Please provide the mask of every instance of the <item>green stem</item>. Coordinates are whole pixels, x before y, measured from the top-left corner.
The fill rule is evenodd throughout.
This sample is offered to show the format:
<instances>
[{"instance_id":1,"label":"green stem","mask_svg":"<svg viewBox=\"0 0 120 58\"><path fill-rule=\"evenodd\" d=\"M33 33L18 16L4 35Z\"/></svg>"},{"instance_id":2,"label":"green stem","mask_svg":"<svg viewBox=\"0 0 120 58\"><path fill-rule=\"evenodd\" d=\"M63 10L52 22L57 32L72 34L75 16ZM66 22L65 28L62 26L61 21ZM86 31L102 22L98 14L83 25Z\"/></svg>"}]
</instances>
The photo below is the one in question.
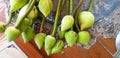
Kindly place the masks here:
<instances>
[{"instance_id":1,"label":"green stem","mask_svg":"<svg viewBox=\"0 0 120 58\"><path fill-rule=\"evenodd\" d=\"M55 20L52 33L51 35L54 36L56 32L57 25L60 13L60 10L61 0L59 0L58 3L57 10L55 18Z\"/></svg>"},{"instance_id":2,"label":"green stem","mask_svg":"<svg viewBox=\"0 0 120 58\"><path fill-rule=\"evenodd\" d=\"M70 0L69 5L70 3L69 7L70 5L69 14L72 15L73 10L74 6L74 2L73 1L75 0ZM72 25L71 30L73 30L73 26Z\"/></svg>"},{"instance_id":3,"label":"green stem","mask_svg":"<svg viewBox=\"0 0 120 58\"><path fill-rule=\"evenodd\" d=\"M88 11L92 12L90 11L92 11L92 7L94 2L94 0L91 0Z\"/></svg>"},{"instance_id":4,"label":"green stem","mask_svg":"<svg viewBox=\"0 0 120 58\"><path fill-rule=\"evenodd\" d=\"M79 14L80 10L83 2L83 0L80 0L78 5L76 9L74 10L72 15L75 17L75 25L78 31L80 31L78 24L78 19L77 21Z\"/></svg>"},{"instance_id":5,"label":"green stem","mask_svg":"<svg viewBox=\"0 0 120 58\"><path fill-rule=\"evenodd\" d=\"M73 0L70 0L70 4L69 2L70 5L69 14L72 14L74 6L74 4Z\"/></svg>"},{"instance_id":6,"label":"green stem","mask_svg":"<svg viewBox=\"0 0 120 58\"><path fill-rule=\"evenodd\" d=\"M46 18L43 16L42 23L41 21L40 33L43 31L43 26Z\"/></svg>"},{"instance_id":7,"label":"green stem","mask_svg":"<svg viewBox=\"0 0 120 58\"><path fill-rule=\"evenodd\" d=\"M61 13L63 6L64 8L64 6L66 2L66 0L62 0L60 11Z\"/></svg>"},{"instance_id":8,"label":"green stem","mask_svg":"<svg viewBox=\"0 0 120 58\"><path fill-rule=\"evenodd\" d=\"M69 13L69 0L68 0L66 4L66 15L70 14Z\"/></svg>"},{"instance_id":9,"label":"green stem","mask_svg":"<svg viewBox=\"0 0 120 58\"><path fill-rule=\"evenodd\" d=\"M14 14L10 11L8 20L5 24L5 26L7 26L11 23L13 15Z\"/></svg>"},{"instance_id":10,"label":"green stem","mask_svg":"<svg viewBox=\"0 0 120 58\"><path fill-rule=\"evenodd\" d=\"M36 0L30 0L27 10L24 10L27 12L25 13L19 18L16 19L19 20L16 24L16 26L14 27L18 28L21 23L24 19L29 13L32 9L34 5Z\"/></svg>"}]
</instances>

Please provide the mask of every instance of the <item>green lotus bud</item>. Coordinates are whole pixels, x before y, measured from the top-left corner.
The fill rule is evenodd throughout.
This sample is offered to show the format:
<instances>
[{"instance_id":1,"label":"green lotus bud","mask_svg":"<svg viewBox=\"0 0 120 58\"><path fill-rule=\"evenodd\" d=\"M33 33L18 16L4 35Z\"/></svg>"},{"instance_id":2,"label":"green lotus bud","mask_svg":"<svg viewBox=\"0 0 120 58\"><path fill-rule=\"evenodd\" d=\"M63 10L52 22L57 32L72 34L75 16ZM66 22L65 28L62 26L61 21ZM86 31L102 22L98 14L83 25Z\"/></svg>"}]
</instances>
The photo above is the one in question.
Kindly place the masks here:
<instances>
[{"instance_id":1,"label":"green lotus bud","mask_svg":"<svg viewBox=\"0 0 120 58\"><path fill-rule=\"evenodd\" d=\"M34 34L34 30L30 27L28 27L23 33L22 31L22 35L24 42L25 43L29 41L33 38L35 33Z\"/></svg>"},{"instance_id":2,"label":"green lotus bud","mask_svg":"<svg viewBox=\"0 0 120 58\"><path fill-rule=\"evenodd\" d=\"M81 28L81 30L83 30L90 27L94 24L94 16L91 12L87 11L84 11L80 13L78 20L79 24Z\"/></svg>"},{"instance_id":3,"label":"green lotus bud","mask_svg":"<svg viewBox=\"0 0 120 58\"><path fill-rule=\"evenodd\" d=\"M13 12L17 11L18 10L27 4L29 0L10 0L10 11Z\"/></svg>"},{"instance_id":4,"label":"green lotus bud","mask_svg":"<svg viewBox=\"0 0 120 58\"><path fill-rule=\"evenodd\" d=\"M38 4L39 9L44 16L47 17L50 13L53 7L53 5L52 0L40 0L39 5Z\"/></svg>"},{"instance_id":5,"label":"green lotus bud","mask_svg":"<svg viewBox=\"0 0 120 58\"><path fill-rule=\"evenodd\" d=\"M53 47L51 52L52 54L56 53L61 52L64 46L64 42L62 40L58 40L54 47Z\"/></svg>"},{"instance_id":6,"label":"green lotus bud","mask_svg":"<svg viewBox=\"0 0 120 58\"><path fill-rule=\"evenodd\" d=\"M51 50L54 45L55 45L56 41L55 37L51 36L52 35L47 35L45 38L45 50L48 56L49 55L51 54Z\"/></svg>"},{"instance_id":7,"label":"green lotus bud","mask_svg":"<svg viewBox=\"0 0 120 58\"><path fill-rule=\"evenodd\" d=\"M6 38L9 42L14 40L18 38L20 35L20 30L15 28L16 27L9 27L5 30L5 34Z\"/></svg>"},{"instance_id":8,"label":"green lotus bud","mask_svg":"<svg viewBox=\"0 0 120 58\"><path fill-rule=\"evenodd\" d=\"M0 22L0 33L4 32L6 28L7 27L5 27L3 22Z\"/></svg>"},{"instance_id":9,"label":"green lotus bud","mask_svg":"<svg viewBox=\"0 0 120 58\"><path fill-rule=\"evenodd\" d=\"M64 16L64 18L62 19L61 26L61 31L63 31L67 30L73 26L74 22L74 18L70 15L68 15Z\"/></svg>"},{"instance_id":10,"label":"green lotus bud","mask_svg":"<svg viewBox=\"0 0 120 58\"><path fill-rule=\"evenodd\" d=\"M30 13L27 15L28 18L33 19L37 18L38 14L38 10L37 10L36 6L34 6Z\"/></svg>"},{"instance_id":11,"label":"green lotus bud","mask_svg":"<svg viewBox=\"0 0 120 58\"><path fill-rule=\"evenodd\" d=\"M37 33L39 34L35 35L35 39L34 37L35 42L39 49L41 49L43 45L45 37L46 37L46 34L44 33Z\"/></svg>"},{"instance_id":12,"label":"green lotus bud","mask_svg":"<svg viewBox=\"0 0 120 58\"><path fill-rule=\"evenodd\" d=\"M76 42L78 37L78 36L76 32L73 31L69 31L65 33L65 37L66 41L71 48Z\"/></svg>"},{"instance_id":13,"label":"green lotus bud","mask_svg":"<svg viewBox=\"0 0 120 58\"><path fill-rule=\"evenodd\" d=\"M22 22L18 28L18 30L19 28L21 32L22 30L22 32L26 30L30 25L31 27L31 23L32 24L30 19L26 18L22 21Z\"/></svg>"},{"instance_id":14,"label":"green lotus bud","mask_svg":"<svg viewBox=\"0 0 120 58\"><path fill-rule=\"evenodd\" d=\"M89 45L88 44L90 40L90 34L86 31L82 31L78 33L78 43L85 45Z\"/></svg>"},{"instance_id":15,"label":"green lotus bud","mask_svg":"<svg viewBox=\"0 0 120 58\"><path fill-rule=\"evenodd\" d=\"M65 32L66 31L62 31L60 30L61 28L59 25L58 30L58 34L60 39L64 38Z\"/></svg>"}]
</instances>

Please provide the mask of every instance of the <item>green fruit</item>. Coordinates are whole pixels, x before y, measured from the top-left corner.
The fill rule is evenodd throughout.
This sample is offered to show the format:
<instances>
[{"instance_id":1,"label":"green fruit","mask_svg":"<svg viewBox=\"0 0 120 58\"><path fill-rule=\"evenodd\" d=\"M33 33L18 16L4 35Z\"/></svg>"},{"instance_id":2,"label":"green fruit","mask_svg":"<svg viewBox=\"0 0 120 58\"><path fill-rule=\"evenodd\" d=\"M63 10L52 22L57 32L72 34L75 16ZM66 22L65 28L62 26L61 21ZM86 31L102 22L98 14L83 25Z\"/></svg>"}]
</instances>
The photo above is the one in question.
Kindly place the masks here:
<instances>
[{"instance_id":1,"label":"green fruit","mask_svg":"<svg viewBox=\"0 0 120 58\"><path fill-rule=\"evenodd\" d=\"M64 38L65 32L66 31L61 31L60 29L62 28L58 27L58 35L60 39Z\"/></svg>"},{"instance_id":2,"label":"green fruit","mask_svg":"<svg viewBox=\"0 0 120 58\"><path fill-rule=\"evenodd\" d=\"M45 50L48 56L49 55L51 54L51 50L54 45L55 45L56 41L55 37L51 36L52 35L47 35L45 38Z\"/></svg>"},{"instance_id":3,"label":"green fruit","mask_svg":"<svg viewBox=\"0 0 120 58\"><path fill-rule=\"evenodd\" d=\"M35 35L35 39L34 37L35 42L39 49L41 49L43 45L45 37L46 37L46 34L44 33L37 33L39 34Z\"/></svg>"},{"instance_id":4,"label":"green fruit","mask_svg":"<svg viewBox=\"0 0 120 58\"><path fill-rule=\"evenodd\" d=\"M94 16L91 12L87 11L84 11L80 13L78 20L79 24L81 28L81 30L83 30L90 27L94 24Z\"/></svg>"},{"instance_id":5,"label":"green fruit","mask_svg":"<svg viewBox=\"0 0 120 58\"><path fill-rule=\"evenodd\" d=\"M62 40L58 40L54 47L53 47L51 52L52 54L56 53L61 52L64 46L64 42Z\"/></svg>"},{"instance_id":6,"label":"green fruit","mask_svg":"<svg viewBox=\"0 0 120 58\"><path fill-rule=\"evenodd\" d=\"M90 40L90 34L86 31L82 31L78 33L78 43L85 45L89 45L88 44Z\"/></svg>"},{"instance_id":7,"label":"green fruit","mask_svg":"<svg viewBox=\"0 0 120 58\"><path fill-rule=\"evenodd\" d=\"M78 36L76 32L73 31L69 31L65 33L65 37L66 41L71 48L76 42L78 37Z\"/></svg>"},{"instance_id":8,"label":"green fruit","mask_svg":"<svg viewBox=\"0 0 120 58\"><path fill-rule=\"evenodd\" d=\"M18 28L19 30L20 28L20 31L24 32L30 25L31 27L31 23L32 24L30 19L26 18L22 21L22 22Z\"/></svg>"},{"instance_id":9,"label":"green fruit","mask_svg":"<svg viewBox=\"0 0 120 58\"><path fill-rule=\"evenodd\" d=\"M38 4L39 9L44 16L47 17L50 13L53 7L53 5L52 0L40 0L39 5Z\"/></svg>"},{"instance_id":10,"label":"green fruit","mask_svg":"<svg viewBox=\"0 0 120 58\"><path fill-rule=\"evenodd\" d=\"M30 13L27 15L28 18L33 19L37 18L38 14L38 10L37 10L36 6L34 6Z\"/></svg>"},{"instance_id":11,"label":"green fruit","mask_svg":"<svg viewBox=\"0 0 120 58\"><path fill-rule=\"evenodd\" d=\"M34 36L35 32L34 34L34 30L30 27L29 27L23 32L22 33L22 38L23 36L24 43L26 43L31 40Z\"/></svg>"},{"instance_id":12,"label":"green fruit","mask_svg":"<svg viewBox=\"0 0 120 58\"><path fill-rule=\"evenodd\" d=\"M15 28L16 27L9 27L5 30L5 34L6 38L9 42L14 40L18 38L20 35L20 30Z\"/></svg>"},{"instance_id":13,"label":"green fruit","mask_svg":"<svg viewBox=\"0 0 120 58\"><path fill-rule=\"evenodd\" d=\"M70 15L67 15L63 17L61 24L61 31L63 31L67 30L73 26L74 22L74 18Z\"/></svg>"},{"instance_id":14,"label":"green fruit","mask_svg":"<svg viewBox=\"0 0 120 58\"><path fill-rule=\"evenodd\" d=\"M3 22L0 22L0 33L4 32L6 28L7 27L5 27Z\"/></svg>"},{"instance_id":15,"label":"green fruit","mask_svg":"<svg viewBox=\"0 0 120 58\"><path fill-rule=\"evenodd\" d=\"M18 10L27 4L29 0L10 0L10 11L13 12L17 11Z\"/></svg>"}]
</instances>

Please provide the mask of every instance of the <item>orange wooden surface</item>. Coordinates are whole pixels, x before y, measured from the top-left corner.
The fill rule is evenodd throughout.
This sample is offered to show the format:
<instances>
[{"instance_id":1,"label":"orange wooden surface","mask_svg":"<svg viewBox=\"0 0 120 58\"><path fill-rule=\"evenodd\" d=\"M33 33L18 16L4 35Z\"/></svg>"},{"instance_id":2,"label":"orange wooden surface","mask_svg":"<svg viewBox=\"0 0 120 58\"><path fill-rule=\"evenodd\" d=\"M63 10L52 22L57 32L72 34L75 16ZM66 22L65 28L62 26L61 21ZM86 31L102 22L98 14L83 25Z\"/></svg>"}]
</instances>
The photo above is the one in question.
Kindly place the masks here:
<instances>
[{"instance_id":1,"label":"orange wooden surface","mask_svg":"<svg viewBox=\"0 0 120 58\"><path fill-rule=\"evenodd\" d=\"M28 43L24 44L22 38L21 37L15 41L18 45L29 57L30 58L41 58L41 53L43 57L44 58L112 58L112 54L111 56L109 52L108 54L108 51L104 48L103 47L98 41L88 50L82 48L77 46L76 45L72 47L66 48L62 51L65 53L60 53L62 52L48 56L46 54L44 50L44 48L43 48L40 50L38 50L38 49L34 43L33 39L32 41L29 42L31 43ZM107 40L102 38L101 36L100 38L98 39L102 41L100 42L104 42L102 43L106 46L114 53L116 52L114 39L107 39Z\"/></svg>"},{"instance_id":2,"label":"orange wooden surface","mask_svg":"<svg viewBox=\"0 0 120 58\"><path fill-rule=\"evenodd\" d=\"M21 36L19 38L15 40L16 43L23 51L28 57L29 58L43 58L41 54L36 50L32 44L28 43L24 43Z\"/></svg>"}]
</instances>

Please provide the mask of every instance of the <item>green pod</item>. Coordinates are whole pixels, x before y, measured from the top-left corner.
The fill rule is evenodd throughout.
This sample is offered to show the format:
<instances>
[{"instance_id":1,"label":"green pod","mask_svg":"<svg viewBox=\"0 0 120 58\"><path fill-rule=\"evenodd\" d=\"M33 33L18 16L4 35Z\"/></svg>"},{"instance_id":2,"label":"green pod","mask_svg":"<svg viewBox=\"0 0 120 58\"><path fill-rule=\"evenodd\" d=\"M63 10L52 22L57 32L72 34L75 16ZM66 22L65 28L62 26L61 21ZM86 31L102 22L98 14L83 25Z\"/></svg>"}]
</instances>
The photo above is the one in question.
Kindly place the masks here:
<instances>
[{"instance_id":1,"label":"green pod","mask_svg":"<svg viewBox=\"0 0 120 58\"><path fill-rule=\"evenodd\" d=\"M45 50L48 56L49 55L51 54L51 50L54 45L55 45L56 41L55 37L51 36L52 35L47 35L45 38Z\"/></svg>"},{"instance_id":2,"label":"green pod","mask_svg":"<svg viewBox=\"0 0 120 58\"><path fill-rule=\"evenodd\" d=\"M24 43L26 43L31 40L34 36L35 32L34 34L34 30L30 27L29 27L23 32L22 33L22 38L23 36Z\"/></svg>"},{"instance_id":3,"label":"green pod","mask_svg":"<svg viewBox=\"0 0 120 58\"><path fill-rule=\"evenodd\" d=\"M51 52L52 54L57 53L62 51L64 46L64 42L62 40L58 40L54 47L53 47Z\"/></svg>"},{"instance_id":4,"label":"green pod","mask_svg":"<svg viewBox=\"0 0 120 58\"><path fill-rule=\"evenodd\" d=\"M31 23L31 19L27 18L25 18L22 22L18 28L18 30L19 28L21 32L24 32L30 25L31 27L32 21Z\"/></svg>"},{"instance_id":5,"label":"green pod","mask_svg":"<svg viewBox=\"0 0 120 58\"><path fill-rule=\"evenodd\" d=\"M3 22L0 22L0 33L4 32L6 28L7 27L5 27Z\"/></svg>"},{"instance_id":6,"label":"green pod","mask_svg":"<svg viewBox=\"0 0 120 58\"><path fill-rule=\"evenodd\" d=\"M72 27L74 23L74 19L73 16L69 15L67 15L63 17L61 24L61 31L63 31L67 30Z\"/></svg>"},{"instance_id":7,"label":"green pod","mask_svg":"<svg viewBox=\"0 0 120 58\"><path fill-rule=\"evenodd\" d=\"M46 17L49 15L53 7L53 5L52 0L40 0L38 7L42 14Z\"/></svg>"},{"instance_id":8,"label":"green pod","mask_svg":"<svg viewBox=\"0 0 120 58\"><path fill-rule=\"evenodd\" d=\"M9 27L5 30L5 34L6 38L9 42L14 40L18 38L19 37L21 32L19 31L21 30L14 28L16 27Z\"/></svg>"},{"instance_id":9,"label":"green pod","mask_svg":"<svg viewBox=\"0 0 120 58\"><path fill-rule=\"evenodd\" d=\"M10 0L10 10L12 13L18 10L27 4L29 0Z\"/></svg>"},{"instance_id":10,"label":"green pod","mask_svg":"<svg viewBox=\"0 0 120 58\"><path fill-rule=\"evenodd\" d=\"M80 13L78 18L79 26L80 24L80 29L83 30L90 27L94 24L94 16L91 12L87 11L84 11Z\"/></svg>"},{"instance_id":11,"label":"green pod","mask_svg":"<svg viewBox=\"0 0 120 58\"><path fill-rule=\"evenodd\" d=\"M58 35L60 39L64 38L65 32L66 31L62 31L60 30L61 28L59 25L58 30Z\"/></svg>"},{"instance_id":12,"label":"green pod","mask_svg":"<svg viewBox=\"0 0 120 58\"><path fill-rule=\"evenodd\" d=\"M86 31L82 31L78 33L78 43L82 44L83 45L88 45L88 44L90 40L90 34Z\"/></svg>"},{"instance_id":13,"label":"green pod","mask_svg":"<svg viewBox=\"0 0 120 58\"><path fill-rule=\"evenodd\" d=\"M39 49L41 49L43 45L45 37L46 37L46 34L44 33L37 33L39 34L35 35L34 40Z\"/></svg>"},{"instance_id":14,"label":"green pod","mask_svg":"<svg viewBox=\"0 0 120 58\"><path fill-rule=\"evenodd\" d=\"M33 8L27 16L27 18L33 19L37 18L38 15L38 11L35 5Z\"/></svg>"},{"instance_id":15,"label":"green pod","mask_svg":"<svg viewBox=\"0 0 120 58\"><path fill-rule=\"evenodd\" d=\"M78 37L78 36L76 32L73 31L69 31L65 33L65 37L66 41L71 48L76 42Z\"/></svg>"}]
</instances>

